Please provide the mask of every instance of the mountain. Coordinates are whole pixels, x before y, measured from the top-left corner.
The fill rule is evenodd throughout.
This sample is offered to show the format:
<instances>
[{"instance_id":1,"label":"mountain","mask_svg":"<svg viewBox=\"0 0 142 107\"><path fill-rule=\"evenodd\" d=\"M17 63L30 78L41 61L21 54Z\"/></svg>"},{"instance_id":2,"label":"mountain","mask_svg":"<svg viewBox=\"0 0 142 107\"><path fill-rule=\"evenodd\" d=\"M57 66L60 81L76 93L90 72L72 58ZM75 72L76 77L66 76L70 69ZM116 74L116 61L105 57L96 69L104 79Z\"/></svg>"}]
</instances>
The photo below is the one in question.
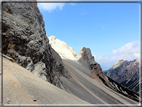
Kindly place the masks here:
<instances>
[{"instance_id":1,"label":"mountain","mask_svg":"<svg viewBox=\"0 0 142 107\"><path fill-rule=\"evenodd\" d=\"M91 53L91 49L83 47L78 55L75 53L74 49L64 42L60 40L53 36L48 38L45 31L43 18L42 15L38 9L36 2L32 3L27 1L25 2L20 2L12 3L4 2L2 10L2 39L3 73L3 100L4 104L90 104L106 104L110 106L113 104L134 104L138 105L139 95L127 89L105 75L102 71L100 64L97 63Z\"/></svg>"},{"instance_id":2,"label":"mountain","mask_svg":"<svg viewBox=\"0 0 142 107\"><path fill-rule=\"evenodd\" d=\"M55 49L57 53L61 56L65 67L71 76L70 78L61 77L61 79L66 88L69 93L73 94L82 99L90 103L96 103L94 104L101 103L112 103L110 104L120 103L116 101L117 97L114 93L117 92L129 97L138 101L139 96L138 95L138 94L131 91L114 81L110 78L105 75L102 71L102 69L100 65L95 61L93 55L92 57L91 50L88 48L82 47L78 55L74 56L75 52L73 55L74 50L69 45L62 41L58 39L57 40L55 36L50 36L49 38L49 42L51 45L51 47ZM66 51L68 54L68 56L65 55ZM116 96L116 99L112 96L112 95ZM105 96L103 98L103 101L101 96ZM64 46L61 44L65 44ZM122 95L121 98L123 98Z\"/></svg>"},{"instance_id":3,"label":"mountain","mask_svg":"<svg viewBox=\"0 0 142 107\"><path fill-rule=\"evenodd\" d=\"M134 89L137 93L139 90L139 68L140 64L139 60L128 61L126 60L119 60L116 64L111 67L107 72L107 76L108 76L114 80L115 81L125 86L126 87L128 87L130 89Z\"/></svg>"}]
</instances>

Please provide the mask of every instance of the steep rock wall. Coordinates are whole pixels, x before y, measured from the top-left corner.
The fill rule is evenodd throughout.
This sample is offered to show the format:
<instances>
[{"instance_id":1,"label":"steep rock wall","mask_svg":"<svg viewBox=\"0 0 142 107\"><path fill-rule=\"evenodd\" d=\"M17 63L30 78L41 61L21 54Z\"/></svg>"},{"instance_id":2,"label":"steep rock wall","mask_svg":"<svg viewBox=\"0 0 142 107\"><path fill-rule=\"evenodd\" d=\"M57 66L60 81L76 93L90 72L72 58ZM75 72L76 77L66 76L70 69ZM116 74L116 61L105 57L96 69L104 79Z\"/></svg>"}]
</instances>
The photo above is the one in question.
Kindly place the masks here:
<instances>
[{"instance_id":1,"label":"steep rock wall","mask_svg":"<svg viewBox=\"0 0 142 107\"><path fill-rule=\"evenodd\" d=\"M65 70L62 61L60 57L51 47L49 43L49 41L45 31L43 17L41 13L40 13L36 3L20 2L22 3L3 3L2 6L3 21L2 24L2 52L13 59L13 61L17 63L41 78L55 85L56 86L61 88L65 90L63 85L60 79L60 75L65 74Z\"/></svg>"}]
</instances>

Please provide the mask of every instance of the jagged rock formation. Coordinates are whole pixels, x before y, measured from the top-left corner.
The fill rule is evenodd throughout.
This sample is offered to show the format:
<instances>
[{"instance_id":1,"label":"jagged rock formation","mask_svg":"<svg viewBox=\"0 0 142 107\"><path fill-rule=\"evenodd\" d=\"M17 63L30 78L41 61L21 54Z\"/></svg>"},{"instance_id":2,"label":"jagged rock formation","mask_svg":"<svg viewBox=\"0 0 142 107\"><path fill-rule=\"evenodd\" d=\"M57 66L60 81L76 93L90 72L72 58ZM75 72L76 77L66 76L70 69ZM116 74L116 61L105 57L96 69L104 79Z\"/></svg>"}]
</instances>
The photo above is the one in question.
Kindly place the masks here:
<instances>
[{"instance_id":1,"label":"jagged rock formation","mask_svg":"<svg viewBox=\"0 0 142 107\"><path fill-rule=\"evenodd\" d=\"M77 56L79 62L83 65L85 65L85 64L86 63L89 68L91 71L91 72L93 76L95 72L96 75L100 75L103 79L104 78L103 75L102 69L100 65L101 64L99 64L94 60L94 56L92 56L91 51L89 48L82 47L78 55ZM83 62L86 62L84 64L83 63Z\"/></svg>"},{"instance_id":2,"label":"jagged rock formation","mask_svg":"<svg viewBox=\"0 0 142 107\"><path fill-rule=\"evenodd\" d=\"M94 58L91 53L91 50L88 48L83 47L82 49L81 47L81 49L78 56L77 55L78 59L78 60L83 66L85 61L85 63L86 63L89 68L91 71L92 76L96 79L101 83L120 93L124 95L129 97L138 101L139 99L139 94L134 92L130 90L125 87L124 87L118 83L107 76L102 72L102 68L101 68L100 64L97 63L94 59ZM124 61L120 61L120 63L115 65L114 68L119 66L119 64L120 64ZM84 62L82 62L83 60Z\"/></svg>"},{"instance_id":3,"label":"jagged rock formation","mask_svg":"<svg viewBox=\"0 0 142 107\"><path fill-rule=\"evenodd\" d=\"M136 89L137 93L139 91L138 86L139 88L139 67L140 63L139 60L128 61L126 60L119 60L116 64L111 67L107 72L107 76L108 76L114 80L115 81L129 88L130 89L135 89L133 88L137 87Z\"/></svg>"},{"instance_id":4,"label":"jagged rock formation","mask_svg":"<svg viewBox=\"0 0 142 107\"><path fill-rule=\"evenodd\" d=\"M60 79L60 75L64 74L65 70L61 59L59 55L51 47L49 43L49 41L45 31L43 18L41 13L40 13L36 3L31 3L26 2L22 3L3 3L2 14L3 14L2 31L2 48L3 54L7 55L13 59L13 61L17 63L41 78L63 89L64 89L64 87Z\"/></svg>"},{"instance_id":5,"label":"jagged rock formation","mask_svg":"<svg viewBox=\"0 0 142 107\"><path fill-rule=\"evenodd\" d=\"M83 60L89 65L96 63L94 59L94 56L92 56L91 51L89 48L82 47L78 55L78 57L82 57Z\"/></svg>"}]
</instances>

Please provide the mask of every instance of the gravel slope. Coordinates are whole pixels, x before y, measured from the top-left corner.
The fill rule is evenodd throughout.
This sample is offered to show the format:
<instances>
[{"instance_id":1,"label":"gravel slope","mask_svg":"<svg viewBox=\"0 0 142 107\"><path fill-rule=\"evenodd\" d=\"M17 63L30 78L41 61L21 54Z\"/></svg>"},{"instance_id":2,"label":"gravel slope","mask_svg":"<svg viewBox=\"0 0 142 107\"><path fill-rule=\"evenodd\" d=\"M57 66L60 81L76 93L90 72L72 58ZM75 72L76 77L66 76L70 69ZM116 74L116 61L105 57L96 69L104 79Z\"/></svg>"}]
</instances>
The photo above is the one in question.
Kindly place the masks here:
<instances>
[{"instance_id":1,"label":"gravel slope","mask_svg":"<svg viewBox=\"0 0 142 107\"><path fill-rule=\"evenodd\" d=\"M76 62L71 60L64 59L63 61L65 65L65 66L72 77L73 78L67 79L63 77L61 79L63 82L65 86L69 92L84 100L90 102L88 103L97 104L121 104L125 105L130 104L138 104L138 102L136 102L116 92L112 90L104 85L100 83L95 79L93 79L84 73L86 69L87 68L85 68Z\"/></svg>"},{"instance_id":2,"label":"gravel slope","mask_svg":"<svg viewBox=\"0 0 142 107\"><path fill-rule=\"evenodd\" d=\"M3 58L3 103L6 104L90 104L78 98L77 97L66 92L47 82L36 76L24 68L15 63L12 62L7 59Z\"/></svg>"}]
</instances>

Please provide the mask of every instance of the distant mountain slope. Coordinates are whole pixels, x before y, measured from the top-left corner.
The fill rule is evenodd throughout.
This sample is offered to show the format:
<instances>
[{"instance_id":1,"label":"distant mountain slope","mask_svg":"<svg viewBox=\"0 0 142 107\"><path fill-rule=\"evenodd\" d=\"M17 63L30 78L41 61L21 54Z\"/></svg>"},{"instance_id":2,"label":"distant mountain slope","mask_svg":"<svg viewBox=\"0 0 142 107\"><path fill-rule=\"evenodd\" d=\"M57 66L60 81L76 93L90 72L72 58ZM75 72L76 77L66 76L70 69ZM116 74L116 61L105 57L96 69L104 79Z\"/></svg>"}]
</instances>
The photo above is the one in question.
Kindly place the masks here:
<instances>
[{"instance_id":1,"label":"distant mountain slope","mask_svg":"<svg viewBox=\"0 0 142 107\"><path fill-rule=\"evenodd\" d=\"M129 88L130 89L136 89L134 90L138 92L140 90L138 89L139 83L139 67L140 63L139 60L128 61L124 60L119 60L116 64L111 67L107 72L107 76L108 76L117 82Z\"/></svg>"}]
</instances>

